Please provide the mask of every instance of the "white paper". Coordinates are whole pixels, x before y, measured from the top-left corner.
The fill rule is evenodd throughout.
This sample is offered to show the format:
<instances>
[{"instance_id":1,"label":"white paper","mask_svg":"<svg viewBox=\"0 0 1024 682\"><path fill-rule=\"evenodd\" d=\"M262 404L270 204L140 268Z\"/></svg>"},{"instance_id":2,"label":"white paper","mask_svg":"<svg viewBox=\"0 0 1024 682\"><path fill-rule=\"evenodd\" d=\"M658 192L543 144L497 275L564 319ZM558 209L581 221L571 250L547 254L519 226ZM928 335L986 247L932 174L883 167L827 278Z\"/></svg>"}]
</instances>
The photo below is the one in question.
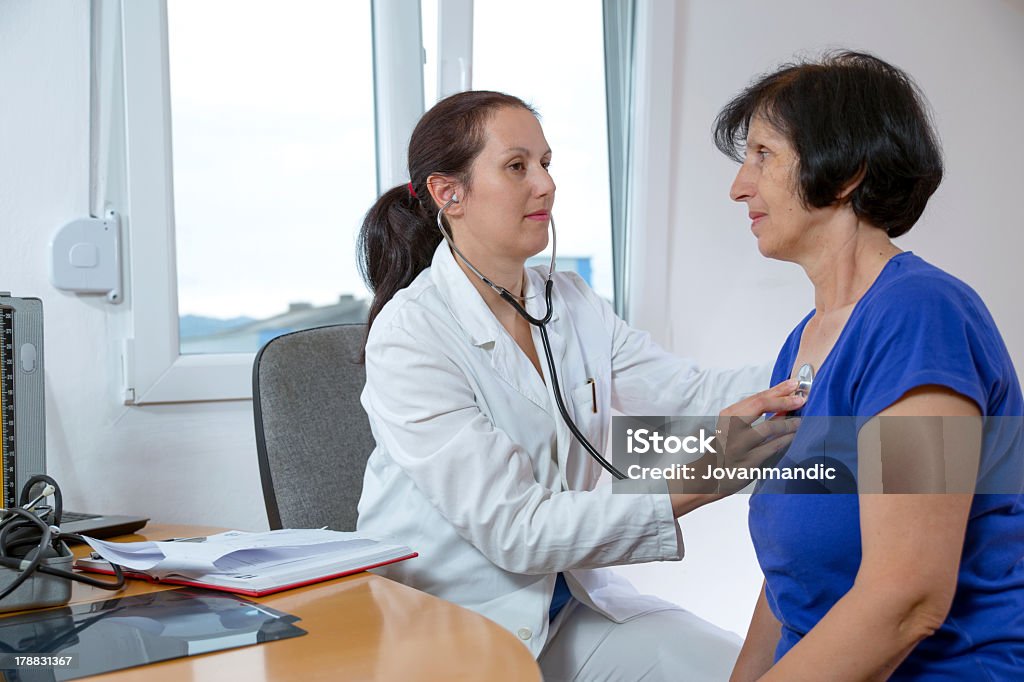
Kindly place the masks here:
<instances>
[{"instance_id":1,"label":"white paper","mask_svg":"<svg viewBox=\"0 0 1024 682\"><path fill-rule=\"evenodd\" d=\"M263 573L270 569L278 569L298 561L308 561L311 557L331 555L331 560L340 562L372 555L381 549L380 542L359 533L312 529L284 529L275 531L256 533L230 531L209 536L200 541L148 542L121 543L85 538L94 551L106 561L159 578L174 575L197 579L208 575L258 572Z\"/></svg>"}]
</instances>

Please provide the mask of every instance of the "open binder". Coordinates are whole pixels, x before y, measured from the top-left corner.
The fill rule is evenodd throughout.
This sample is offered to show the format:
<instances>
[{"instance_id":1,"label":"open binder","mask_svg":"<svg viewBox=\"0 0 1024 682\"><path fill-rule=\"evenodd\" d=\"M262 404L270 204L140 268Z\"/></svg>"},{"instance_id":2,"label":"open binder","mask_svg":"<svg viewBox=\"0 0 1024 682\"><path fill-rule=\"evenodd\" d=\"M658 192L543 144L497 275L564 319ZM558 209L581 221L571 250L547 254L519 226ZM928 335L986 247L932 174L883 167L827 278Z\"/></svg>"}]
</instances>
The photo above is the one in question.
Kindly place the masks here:
<instances>
[{"instance_id":1,"label":"open binder","mask_svg":"<svg viewBox=\"0 0 1024 682\"><path fill-rule=\"evenodd\" d=\"M367 537L361 534L321 530L282 530L263 533L232 531L206 537L160 542L117 543L88 539L94 551L90 557L77 560L74 567L87 571L112 574L112 562L121 565L127 577L157 582L218 590L254 597L262 596L356 573L419 556L408 547Z\"/></svg>"}]
</instances>

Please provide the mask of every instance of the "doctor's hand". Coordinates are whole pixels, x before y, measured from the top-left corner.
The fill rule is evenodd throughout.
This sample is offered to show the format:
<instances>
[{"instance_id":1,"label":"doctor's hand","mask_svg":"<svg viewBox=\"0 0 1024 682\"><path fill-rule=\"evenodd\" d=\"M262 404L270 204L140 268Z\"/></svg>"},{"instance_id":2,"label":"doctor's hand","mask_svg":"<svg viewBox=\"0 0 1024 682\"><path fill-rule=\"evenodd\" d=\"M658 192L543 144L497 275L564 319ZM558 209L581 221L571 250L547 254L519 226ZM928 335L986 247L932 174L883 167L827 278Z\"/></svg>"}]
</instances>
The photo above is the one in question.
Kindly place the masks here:
<instances>
[{"instance_id":1,"label":"doctor's hand","mask_svg":"<svg viewBox=\"0 0 1024 682\"><path fill-rule=\"evenodd\" d=\"M689 464L694 472L691 478L670 487L673 509L677 517L709 502L729 495L749 485L753 478L744 474L774 463L774 459L792 442L800 421L796 418L783 418L785 414L800 408L807 398L793 394L798 385L797 379L790 379L759 393L750 396L726 408L720 413L716 428L714 452L708 451L699 459ZM764 414L773 413L773 417L755 424Z\"/></svg>"}]
</instances>

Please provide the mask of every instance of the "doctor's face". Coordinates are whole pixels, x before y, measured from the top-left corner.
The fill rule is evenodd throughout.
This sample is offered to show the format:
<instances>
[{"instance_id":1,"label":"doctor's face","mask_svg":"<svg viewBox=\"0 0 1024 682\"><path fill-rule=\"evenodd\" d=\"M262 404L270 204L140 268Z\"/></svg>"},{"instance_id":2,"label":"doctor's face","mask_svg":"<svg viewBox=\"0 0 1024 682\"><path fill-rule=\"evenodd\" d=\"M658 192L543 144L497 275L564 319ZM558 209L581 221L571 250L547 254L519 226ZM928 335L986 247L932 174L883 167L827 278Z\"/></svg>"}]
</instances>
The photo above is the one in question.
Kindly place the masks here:
<instances>
[{"instance_id":1,"label":"doctor's face","mask_svg":"<svg viewBox=\"0 0 1024 682\"><path fill-rule=\"evenodd\" d=\"M545 249L548 242L548 227L555 194L555 185L548 171L551 152L538 120L531 112L520 108L507 107L498 110L486 125L484 147L470 168L471 187L460 200L463 212L462 229L455 228L455 238L460 247L486 258L525 260Z\"/></svg>"},{"instance_id":2,"label":"doctor's face","mask_svg":"<svg viewBox=\"0 0 1024 682\"><path fill-rule=\"evenodd\" d=\"M756 116L751 119L747 137L745 157L730 190L730 196L734 201L747 203L752 232L756 238L759 251L766 257L797 262L811 251L820 233L816 229L826 220L828 212L816 208L806 209L801 201L798 185L799 158L788 138L761 118Z\"/></svg>"}]
</instances>

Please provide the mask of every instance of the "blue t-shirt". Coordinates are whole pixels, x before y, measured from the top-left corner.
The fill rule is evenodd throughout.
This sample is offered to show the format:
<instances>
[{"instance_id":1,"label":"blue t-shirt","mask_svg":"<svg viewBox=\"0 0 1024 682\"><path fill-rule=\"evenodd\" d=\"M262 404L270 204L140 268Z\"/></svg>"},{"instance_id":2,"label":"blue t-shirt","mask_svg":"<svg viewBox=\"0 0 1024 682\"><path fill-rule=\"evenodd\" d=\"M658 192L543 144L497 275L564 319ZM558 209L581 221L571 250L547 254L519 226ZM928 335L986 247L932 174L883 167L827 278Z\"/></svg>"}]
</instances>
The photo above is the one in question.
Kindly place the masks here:
<instances>
[{"instance_id":1,"label":"blue t-shirt","mask_svg":"<svg viewBox=\"0 0 1024 682\"><path fill-rule=\"evenodd\" d=\"M559 572L557 575L556 582L553 592L552 602L549 608L549 622L554 620L563 607L568 603L572 596L563 573Z\"/></svg>"},{"instance_id":2,"label":"blue t-shirt","mask_svg":"<svg viewBox=\"0 0 1024 682\"><path fill-rule=\"evenodd\" d=\"M975 401L986 418L1024 416L1024 401L1013 364L992 318L977 294L962 282L908 252L893 257L855 307L833 349L818 370L808 399L800 413L806 420L778 467L799 467L802 462L826 460L844 475L819 491L836 493L856 491L856 430L916 386L943 385ZM1024 496L1002 474L1018 475L1023 457L1020 419L1006 419L999 452L983 453L979 482L1002 476L1003 494L976 494L970 512L956 592L949 616L937 633L919 644L893 675L893 680L1006 680L1024 677ZM760 486L750 501L749 525L758 560L765 576L767 602L782 626L776 661L812 629L852 586L862 560L858 499L856 494L765 494L782 491L777 481ZM772 385L790 377L808 315L787 338L773 370ZM853 417L819 422L839 426L803 429L815 417ZM813 492L815 484L806 482L800 485Z\"/></svg>"}]
</instances>

